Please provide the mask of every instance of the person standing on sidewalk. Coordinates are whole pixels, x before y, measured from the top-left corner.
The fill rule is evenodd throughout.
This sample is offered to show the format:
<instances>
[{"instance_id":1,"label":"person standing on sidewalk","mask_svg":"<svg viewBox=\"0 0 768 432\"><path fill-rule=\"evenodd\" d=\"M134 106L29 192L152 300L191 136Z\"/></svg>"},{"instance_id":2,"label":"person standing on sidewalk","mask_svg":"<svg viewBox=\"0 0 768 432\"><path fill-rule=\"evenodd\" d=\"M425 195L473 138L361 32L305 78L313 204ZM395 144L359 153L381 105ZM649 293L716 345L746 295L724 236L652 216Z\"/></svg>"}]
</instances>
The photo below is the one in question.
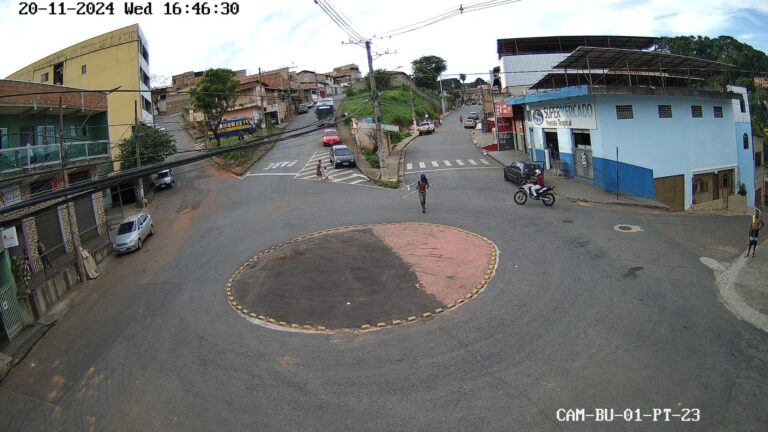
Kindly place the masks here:
<instances>
[{"instance_id":1,"label":"person standing on sidewalk","mask_svg":"<svg viewBox=\"0 0 768 432\"><path fill-rule=\"evenodd\" d=\"M316 176L318 180L322 180L323 170L322 163L322 159L318 159L316 167Z\"/></svg>"},{"instance_id":2,"label":"person standing on sidewalk","mask_svg":"<svg viewBox=\"0 0 768 432\"><path fill-rule=\"evenodd\" d=\"M426 191L430 186L429 182L425 174L421 174L420 179L417 183L417 188L422 209L422 213L426 213Z\"/></svg>"},{"instance_id":3,"label":"person standing on sidewalk","mask_svg":"<svg viewBox=\"0 0 768 432\"><path fill-rule=\"evenodd\" d=\"M38 240L37 247L38 254L43 264L43 267L46 272L51 269L52 266L45 247L42 241Z\"/></svg>"},{"instance_id":4,"label":"person standing on sidewalk","mask_svg":"<svg viewBox=\"0 0 768 432\"><path fill-rule=\"evenodd\" d=\"M760 210L756 208L755 213L752 219L752 224L750 225L749 236L748 249L747 253L745 257L749 257L750 249L752 252L752 257L755 257L755 252L758 240L759 231L764 227L764 223L761 216Z\"/></svg>"}]
</instances>

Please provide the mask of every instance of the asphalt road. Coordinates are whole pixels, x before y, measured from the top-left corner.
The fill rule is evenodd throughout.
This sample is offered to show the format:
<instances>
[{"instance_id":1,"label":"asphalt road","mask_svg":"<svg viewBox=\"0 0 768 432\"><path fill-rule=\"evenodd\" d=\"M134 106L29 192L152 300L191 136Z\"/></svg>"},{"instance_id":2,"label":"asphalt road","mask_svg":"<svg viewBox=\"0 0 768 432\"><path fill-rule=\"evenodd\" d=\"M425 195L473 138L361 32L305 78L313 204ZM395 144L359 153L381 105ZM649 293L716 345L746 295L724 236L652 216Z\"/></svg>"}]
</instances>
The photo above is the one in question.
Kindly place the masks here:
<instances>
[{"instance_id":1,"label":"asphalt road","mask_svg":"<svg viewBox=\"0 0 768 432\"><path fill-rule=\"evenodd\" d=\"M712 273L698 261L703 255L727 261L743 250L743 218L674 214L618 207L579 205L560 200L550 209L535 201L518 207L511 200L513 187L502 180L501 169L452 169L432 172L427 214L422 214L415 195L401 199L405 192L350 184L302 181L289 176L256 176L238 179L203 163L182 173L175 189L160 193L153 203L157 232L141 252L117 258L83 299L0 384L0 431L92 430L127 431L294 430L466 430L503 431L598 430L743 431L768 429L768 336L733 317L718 300ZM426 221L456 226L489 237L500 249L497 273L482 295L458 309L424 322L369 333L300 334L273 330L250 323L233 311L224 295L224 282L247 258L282 241L317 230L344 225L403 221ZM481 159L454 113L433 136L419 138L408 147L405 162ZM664 421L559 422L558 409L583 409L589 414L596 408L631 409L650 414L653 408L670 409L672 414L699 414L698 422ZM274 161L308 156L320 145L309 138L280 145L253 169L255 173ZM630 234L613 230L616 224L639 225L644 231ZM310 285L315 275L301 274Z\"/></svg>"}]
</instances>

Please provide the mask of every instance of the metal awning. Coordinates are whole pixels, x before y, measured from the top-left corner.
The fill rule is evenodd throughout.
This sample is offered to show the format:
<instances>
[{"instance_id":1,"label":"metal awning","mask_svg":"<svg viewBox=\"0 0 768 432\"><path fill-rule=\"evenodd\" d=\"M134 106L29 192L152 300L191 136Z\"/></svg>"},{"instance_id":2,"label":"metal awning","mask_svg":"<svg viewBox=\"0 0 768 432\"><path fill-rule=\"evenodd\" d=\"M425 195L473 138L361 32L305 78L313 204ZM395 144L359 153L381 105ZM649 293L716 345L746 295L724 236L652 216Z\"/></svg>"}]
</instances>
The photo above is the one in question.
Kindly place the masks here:
<instances>
[{"instance_id":1,"label":"metal awning","mask_svg":"<svg viewBox=\"0 0 768 432\"><path fill-rule=\"evenodd\" d=\"M586 70L602 69L607 70L654 71L659 72L682 71L697 76L707 76L721 72L735 69L734 65L720 62L658 52L640 51L628 49L589 47L579 47L574 52L561 62L554 66L555 69Z\"/></svg>"},{"instance_id":2,"label":"metal awning","mask_svg":"<svg viewBox=\"0 0 768 432\"><path fill-rule=\"evenodd\" d=\"M616 85L620 86L633 85L668 87L687 87L693 82L703 82L704 78L665 74L630 71L629 75L626 71L617 70L613 71L598 70L593 72L592 78L583 73L571 72L553 72L549 73L529 88L535 90L559 88L568 86L589 85Z\"/></svg>"},{"instance_id":3,"label":"metal awning","mask_svg":"<svg viewBox=\"0 0 768 432\"><path fill-rule=\"evenodd\" d=\"M497 39L497 52L500 58L504 56L550 53L566 53L571 52L581 46L617 48L638 50L649 49L659 40L653 37L637 36L622 36L592 35L590 36L551 36Z\"/></svg>"}]
</instances>

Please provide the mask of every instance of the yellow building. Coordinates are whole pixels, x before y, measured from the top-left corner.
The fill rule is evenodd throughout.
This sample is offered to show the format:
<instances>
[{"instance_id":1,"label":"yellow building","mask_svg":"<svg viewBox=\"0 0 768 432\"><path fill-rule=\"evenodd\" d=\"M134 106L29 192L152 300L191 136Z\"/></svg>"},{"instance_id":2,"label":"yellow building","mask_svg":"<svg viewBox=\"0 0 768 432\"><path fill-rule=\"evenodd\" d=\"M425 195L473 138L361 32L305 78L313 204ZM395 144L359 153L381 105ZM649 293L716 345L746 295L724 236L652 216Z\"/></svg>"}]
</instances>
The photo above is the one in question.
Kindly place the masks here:
<instances>
[{"instance_id":1,"label":"yellow building","mask_svg":"<svg viewBox=\"0 0 768 432\"><path fill-rule=\"evenodd\" d=\"M110 90L119 87L120 91L111 93L108 97L109 110L108 117L112 156L117 157L115 144L131 135L131 126L134 122L136 112L140 121L151 125L153 114L150 89L149 60L146 38L141 31L137 23L84 41L50 55L23 68L8 76L8 79L46 83L90 90Z\"/></svg>"}]
</instances>

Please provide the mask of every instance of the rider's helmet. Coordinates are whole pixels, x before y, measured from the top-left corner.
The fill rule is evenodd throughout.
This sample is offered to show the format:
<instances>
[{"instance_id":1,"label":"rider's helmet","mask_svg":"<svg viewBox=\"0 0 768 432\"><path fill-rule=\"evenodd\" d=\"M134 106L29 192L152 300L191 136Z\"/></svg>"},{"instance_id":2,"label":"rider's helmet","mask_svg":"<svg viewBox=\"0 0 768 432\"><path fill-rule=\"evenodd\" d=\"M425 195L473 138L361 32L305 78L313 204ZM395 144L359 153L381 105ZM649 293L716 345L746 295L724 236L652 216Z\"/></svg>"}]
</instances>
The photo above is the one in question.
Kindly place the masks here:
<instances>
[{"instance_id":1,"label":"rider's helmet","mask_svg":"<svg viewBox=\"0 0 768 432\"><path fill-rule=\"evenodd\" d=\"M535 175L537 176L541 174L543 172L539 169L536 169L534 172Z\"/></svg>"}]
</instances>

